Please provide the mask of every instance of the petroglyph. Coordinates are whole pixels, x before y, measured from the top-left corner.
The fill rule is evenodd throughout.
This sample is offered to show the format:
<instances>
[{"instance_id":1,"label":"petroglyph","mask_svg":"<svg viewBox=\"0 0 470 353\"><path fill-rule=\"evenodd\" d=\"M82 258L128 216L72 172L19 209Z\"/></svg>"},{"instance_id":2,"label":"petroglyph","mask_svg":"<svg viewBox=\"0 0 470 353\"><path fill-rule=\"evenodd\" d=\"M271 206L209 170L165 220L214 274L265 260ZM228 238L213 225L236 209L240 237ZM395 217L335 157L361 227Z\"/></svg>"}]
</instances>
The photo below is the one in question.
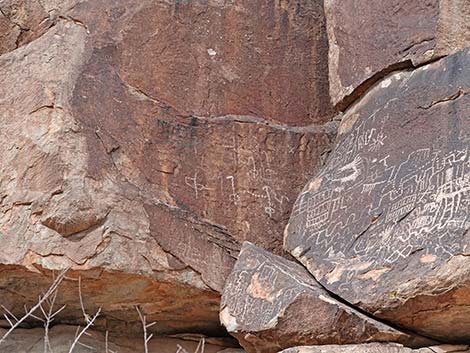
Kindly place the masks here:
<instances>
[{"instance_id":1,"label":"petroglyph","mask_svg":"<svg viewBox=\"0 0 470 353\"><path fill-rule=\"evenodd\" d=\"M345 113L335 147L322 171L306 185L296 201L284 240L284 248L305 265L312 274L329 290L363 309L397 324L437 337L442 334L440 311L440 296L462 286L468 276L467 265L453 265L461 254L468 255L470 220L470 126L468 122L470 99L465 95L424 110L419 107L470 87L469 51L467 50L424 69L392 75L388 87L375 87L357 104ZM448 329L445 337L467 338L470 322L461 310L460 304L451 307L459 318L460 331ZM434 82L431 90L426 89L429 82ZM463 304L468 305L468 299L461 299Z\"/></svg>"},{"instance_id":2,"label":"petroglyph","mask_svg":"<svg viewBox=\"0 0 470 353\"><path fill-rule=\"evenodd\" d=\"M196 199L205 197L214 191L220 192L229 204L232 204L238 207L245 207L255 202L259 203L267 217L272 218L276 215L280 215L289 210L290 204L290 200L277 185L278 176L276 171L272 169L269 155L264 151L257 158L253 152L246 156L232 157L234 165L238 165L237 173L233 175L224 175L223 173L210 177L211 173L206 173L202 170L197 171L190 175L185 177L185 185L192 190Z\"/></svg>"},{"instance_id":3,"label":"petroglyph","mask_svg":"<svg viewBox=\"0 0 470 353\"><path fill-rule=\"evenodd\" d=\"M295 270L280 261L273 255L269 256L264 252L250 244L243 247L243 255L247 260L248 265L234 270L231 275L232 280L227 281L224 291L223 305L230 305L231 315L236 317L239 323L243 323L243 327L252 327L258 330L269 329L276 323L277 317L286 305L302 293L313 290L316 284L313 279L301 279Z\"/></svg>"},{"instance_id":4,"label":"petroglyph","mask_svg":"<svg viewBox=\"0 0 470 353\"><path fill-rule=\"evenodd\" d=\"M345 165L339 168L327 167L322 173L323 187L313 192L307 191L299 198L293 212L293 219L303 219L304 228L309 243L314 244L317 253L348 252L349 242L338 239L349 234L354 240L366 227L370 236L360 237L351 249L353 255L365 256L377 263L390 264L410 255L413 249L424 248L426 253L445 257L461 246L457 243L450 243L435 237L436 232L450 227L463 230L468 222L470 199L470 155L468 146L463 146L459 149L445 151L432 148L425 148L410 152L396 163L385 168L381 161L391 157L387 155L379 161L375 154L369 156L362 136L374 136L374 129L369 129L370 133L360 134L345 140L338 146L338 150L343 151L350 149L356 150L358 154L349 153L349 160L345 160L342 154L336 154L330 163L335 166L341 162ZM350 210L349 215L344 215L344 209ZM368 169L366 174L361 173L361 169ZM376 222L367 227L376 216ZM358 130L368 123L364 122ZM361 208L353 206L359 204Z\"/></svg>"},{"instance_id":5,"label":"petroglyph","mask_svg":"<svg viewBox=\"0 0 470 353\"><path fill-rule=\"evenodd\" d=\"M198 179L198 172L195 172L193 176L191 177L185 177L185 184L194 190L195 196L197 200L200 191L207 190L211 190L211 189L207 187L207 186L200 182L200 179Z\"/></svg>"},{"instance_id":6,"label":"petroglyph","mask_svg":"<svg viewBox=\"0 0 470 353\"><path fill-rule=\"evenodd\" d=\"M364 315L330 296L304 268L296 263L270 253L250 243L244 242L239 258L226 282L222 297L220 319L230 333L237 337L242 345L249 348L255 342L263 342L263 353L274 353L283 348L304 344L326 344L356 342L366 342L372 339L376 341L398 341L413 345L421 338L401 332ZM374 277L380 276L386 269L380 271L370 272L367 276Z\"/></svg>"}]
</instances>

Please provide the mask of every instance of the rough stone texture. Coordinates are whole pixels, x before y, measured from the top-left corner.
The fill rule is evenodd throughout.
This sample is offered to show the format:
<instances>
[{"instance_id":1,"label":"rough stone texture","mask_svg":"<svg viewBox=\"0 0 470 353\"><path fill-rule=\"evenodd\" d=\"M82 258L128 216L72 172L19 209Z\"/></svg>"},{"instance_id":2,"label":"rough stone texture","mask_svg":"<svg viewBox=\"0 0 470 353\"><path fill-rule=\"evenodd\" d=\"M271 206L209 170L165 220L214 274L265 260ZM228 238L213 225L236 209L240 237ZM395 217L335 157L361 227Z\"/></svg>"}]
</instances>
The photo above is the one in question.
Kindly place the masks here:
<instances>
[{"instance_id":1,"label":"rough stone texture","mask_svg":"<svg viewBox=\"0 0 470 353\"><path fill-rule=\"evenodd\" d=\"M320 74L319 82L304 79L316 77L315 70L325 68L325 63L317 64L319 55L324 52L322 28L320 1L297 1L286 7L267 2L254 3L250 1L234 4L228 1L176 3L132 2L125 8L111 0L99 3L87 2L76 7L72 16L81 19L95 35L88 43L94 46L79 78L73 97L74 115L82 121L93 161L88 166L88 174L100 179L108 168L117 168L125 178L142 190L151 190L172 207L190 211L212 223L223 226L224 230L238 240L250 240L279 252L282 246L279 234L287 221L296 194L305 179L315 168L329 144L329 136L322 127L287 128L273 122L300 124L325 121L324 115L289 111L289 105L301 110L303 97L323 96L311 88L325 81ZM300 86L281 101L282 109L269 110L255 105L268 103L263 98L275 89L284 95L291 91L290 84ZM289 33L291 37L278 37L272 27L283 19L290 30L278 28L279 35ZM93 28L102 22L100 13L112 13L99 28ZM283 52L296 56L296 60L285 58L280 62ZM261 66L267 70L265 78L259 77ZM312 50L314 59L305 58ZM156 28L154 33L141 29ZM296 64L299 59L310 64ZM97 6L104 7L98 11L91 9ZM233 31L227 22L233 21ZM99 18L87 19L93 14Z\"/></svg>"},{"instance_id":2,"label":"rough stone texture","mask_svg":"<svg viewBox=\"0 0 470 353\"><path fill-rule=\"evenodd\" d=\"M148 320L157 322L151 329L151 333L164 334L191 332L199 332L211 335L220 335L225 333L219 326L218 311L220 298L218 294L205 288L203 283L188 269L179 271L155 270L154 276L116 270L112 271L104 266L88 270L69 271L59 290L56 307L67 305L66 309L60 313L56 320L60 323L81 324L83 319L79 298L78 275L81 279L81 291L85 309L88 315L94 314L101 306L102 312L95 324L96 329L129 334L140 334L141 326L135 305L138 305L147 316ZM18 318L24 314L24 305L30 308L37 303L38 296L49 288L52 280L45 271L35 273L20 266L3 266L0 273L1 305L14 312ZM5 321L0 323L0 327L10 327ZM31 318L28 323L32 325L39 323ZM2 317L5 310L1 309ZM132 243L128 248L132 250Z\"/></svg>"},{"instance_id":3,"label":"rough stone texture","mask_svg":"<svg viewBox=\"0 0 470 353\"><path fill-rule=\"evenodd\" d=\"M243 353L241 349L232 348L222 339L205 338L204 347L203 352L201 338L196 336L186 336L182 337L156 337L151 339L148 346L149 352L170 353L219 353ZM1 353L44 353L44 329L40 328L33 329L19 329L14 332L2 346ZM50 345L54 353L68 353L75 336L76 331L76 327L59 325L51 328L49 336ZM108 336L108 352L113 351L117 353L144 353L143 338L121 336ZM83 345L78 344L73 351L75 353L86 353L93 352L106 353L106 338L104 334L100 332L90 330L79 340ZM0 329L0 337L4 331Z\"/></svg>"},{"instance_id":4,"label":"rough stone texture","mask_svg":"<svg viewBox=\"0 0 470 353\"><path fill-rule=\"evenodd\" d=\"M266 0L248 1L219 0L173 1L163 2L128 0L121 2L106 0L98 2L82 1L68 14L83 23L101 39L93 41L95 48L94 59L109 60L116 63L116 72L121 82L132 86L158 102L162 107L182 116L222 116L227 114L248 115L262 117L268 120L297 125L302 125L327 121L332 113L328 97L327 53L328 45L322 1L312 1L300 0L275 2Z\"/></svg>"},{"instance_id":5,"label":"rough stone texture","mask_svg":"<svg viewBox=\"0 0 470 353\"><path fill-rule=\"evenodd\" d=\"M470 208L470 125L468 121L470 110L470 51L466 50L413 71L397 73L383 80L345 114L340 126L335 147L324 169L308 183L296 202L285 236L285 248L301 261L324 286L347 301L378 317L429 336L442 339L448 342L470 340L470 309L469 216Z\"/></svg>"},{"instance_id":6,"label":"rough stone texture","mask_svg":"<svg viewBox=\"0 0 470 353\"><path fill-rule=\"evenodd\" d=\"M330 48L329 49L330 93L333 103L343 108L351 103L373 83L391 71L401 68L419 65L425 62L451 53L470 45L470 3L465 0L431 0L415 1L401 0L379 1L357 0L325 0L325 8Z\"/></svg>"},{"instance_id":7,"label":"rough stone texture","mask_svg":"<svg viewBox=\"0 0 470 353\"><path fill-rule=\"evenodd\" d=\"M463 345L456 346L448 345L442 345L422 348L414 350L397 344L373 344L335 346L308 346L289 348L279 353L445 353L470 352L469 346Z\"/></svg>"},{"instance_id":8,"label":"rough stone texture","mask_svg":"<svg viewBox=\"0 0 470 353\"><path fill-rule=\"evenodd\" d=\"M421 346L430 341L399 331L364 315L331 297L301 265L272 254L245 241L232 273L227 280L223 293L220 317L221 321L230 333L236 337L247 352L273 353L285 348L305 344L340 344L370 342L400 342L413 346Z\"/></svg>"},{"instance_id":9,"label":"rough stone texture","mask_svg":"<svg viewBox=\"0 0 470 353\"><path fill-rule=\"evenodd\" d=\"M17 314L36 301L39 290L49 284L49 270L73 266L69 276L76 280L64 282L60 301L70 305L58 319L73 323L80 317L76 277L82 276L83 293L90 310L102 305L103 319L98 328L119 327L126 321L131 328L139 326L133 305L140 304L150 321L158 321L154 332L204 332L210 334L224 333L218 321L219 295L239 248L239 241L249 239L280 253L282 247L281 230L286 225L294 198L327 154L334 131L330 125L301 125L326 122L332 109L327 102L326 39L321 2L299 0L288 3L212 1L44 1L0 1L0 27L6 43L0 58L0 157L0 296L2 303Z\"/></svg>"},{"instance_id":10,"label":"rough stone texture","mask_svg":"<svg viewBox=\"0 0 470 353\"><path fill-rule=\"evenodd\" d=\"M38 38L57 22L58 18L58 14L54 6L54 1L26 0L0 0L0 55L13 50Z\"/></svg>"}]
</instances>

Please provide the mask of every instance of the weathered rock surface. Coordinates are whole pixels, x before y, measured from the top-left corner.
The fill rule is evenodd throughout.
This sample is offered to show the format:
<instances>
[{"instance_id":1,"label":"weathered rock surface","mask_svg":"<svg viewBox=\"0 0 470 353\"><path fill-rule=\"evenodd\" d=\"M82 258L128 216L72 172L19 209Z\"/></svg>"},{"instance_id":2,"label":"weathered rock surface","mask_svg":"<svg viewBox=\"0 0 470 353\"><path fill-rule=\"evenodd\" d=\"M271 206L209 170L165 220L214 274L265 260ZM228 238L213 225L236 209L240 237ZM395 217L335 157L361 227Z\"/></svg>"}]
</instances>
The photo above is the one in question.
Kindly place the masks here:
<instances>
[{"instance_id":1,"label":"weathered rock surface","mask_svg":"<svg viewBox=\"0 0 470 353\"><path fill-rule=\"evenodd\" d=\"M141 190L150 190L171 207L189 211L213 224L219 225L236 240L250 240L279 252L282 247L279 232L287 221L296 193L303 181L319 164L321 154L327 151L330 134L322 127L290 128L276 123L303 124L326 121L328 115L305 110L307 106L316 109L327 100L322 98L316 103L302 104L303 97L327 97L317 92L316 85L327 86L325 77L314 72L325 69L326 46L320 1L296 1L286 8L266 1L233 3L229 1L204 1L165 3L130 1L126 7L113 1L85 2L76 7L71 16L82 20L93 34L87 43L92 46L89 59L83 66L73 97L74 116L82 121L93 161L88 166L88 174L100 179L109 168L116 168L131 183ZM165 250L182 253L181 244L168 244ZM102 12L114 13L102 25ZM278 108L268 104L271 99L280 102ZM233 20L233 31L224 19ZM266 102L260 92L269 92L268 97ZM141 28L155 28L154 34ZM297 65L298 59L310 64ZM267 70L260 78L261 66ZM279 145L287 146L280 152ZM284 84L289 76L289 86ZM152 225L160 228L158 221Z\"/></svg>"},{"instance_id":2,"label":"weathered rock surface","mask_svg":"<svg viewBox=\"0 0 470 353\"><path fill-rule=\"evenodd\" d=\"M38 38L43 34L51 27L57 23L58 17L57 7L55 5L56 0L49 0L45 1L35 0L0 0L0 55L13 50Z\"/></svg>"},{"instance_id":3,"label":"weathered rock surface","mask_svg":"<svg viewBox=\"0 0 470 353\"><path fill-rule=\"evenodd\" d=\"M278 3L266 0L248 1L219 0L173 1L163 2L128 0L118 3L108 0L98 2L78 0L78 4L67 15L84 23L93 37L94 57L104 67L106 57L115 68L118 81L133 87L176 115L215 117L229 114L257 116L268 120L295 125L303 125L328 121L332 112L328 97L328 45L322 0L311 1L301 0ZM88 61L87 70L92 69L92 61ZM104 76L110 85L112 76Z\"/></svg>"},{"instance_id":4,"label":"weathered rock surface","mask_svg":"<svg viewBox=\"0 0 470 353\"><path fill-rule=\"evenodd\" d=\"M345 114L339 129L337 143L324 169L308 183L296 202L285 236L285 248L301 261L326 288L351 303L378 317L429 336L450 342L470 340L470 264L469 260L470 162L470 123L470 51L466 50L413 71L398 73L386 78Z\"/></svg>"},{"instance_id":5,"label":"weathered rock surface","mask_svg":"<svg viewBox=\"0 0 470 353\"><path fill-rule=\"evenodd\" d=\"M202 347L202 338L186 336L181 338L175 337L156 337L151 339L148 346L149 352L170 353L215 353L220 352L229 353L244 353L239 349L233 348L221 339L204 338L204 347ZM79 353L87 353L95 351L101 353L113 352L120 353L141 353L145 352L143 342L143 338L127 337L123 331L120 336L109 336L106 343L106 335L97 331L90 330L80 338L80 344L77 344L72 352ZM2 346L1 353L44 353L44 329L40 328L33 329L19 329L15 331ZM51 328L48 336L51 348L54 353L69 353L72 344L75 338L77 328L73 326L66 326L60 325ZM0 338L4 330L0 329Z\"/></svg>"},{"instance_id":6,"label":"weathered rock surface","mask_svg":"<svg viewBox=\"0 0 470 353\"><path fill-rule=\"evenodd\" d=\"M282 353L445 353L470 352L470 347L465 345L454 346L452 345L443 345L414 349L407 348L397 344L382 344L370 343L372 344L354 345L332 346L307 346L290 348L282 351Z\"/></svg>"},{"instance_id":7,"label":"weathered rock surface","mask_svg":"<svg viewBox=\"0 0 470 353\"><path fill-rule=\"evenodd\" d=\"M61 289L60 302L69 304L58 320L74 323L80 316L76 278L81 275L83 296L90 311L102 306L102 319L96 327L139 327L134 305L140 305L157 333L190 331L219 334L223 332L218 321L219 293L233 265L240 241L248 239L280 253L282 247L281 230L286 225L295 197L328 151L334 130L328 125L302 125L327 122L332 111L327 99L327 46L321 2L300 0L278 5L268 1L176 1L162 2L134 0L118 1L0 1L1 54L0 59L0 157L0 296L2 304L19 316L24 304L31 305L50 282L49 270L73 266Z\"/></svg>"},{"instance_id":8,"label":"weathered rock surface","mask_svg":"<svg viewBox=\"0 0 470 353\"><path fill-rule=\"evenodd\" d=\"M414 1L402 0L380 1L356 0L325 0L325 8L330 48L329 49L330 93L334 104L339 104L340 108L348 105L375 82L391 71L401 68L416 66L428 61L451 53L470 45L470 3L465 0L436 0Z\"/></svg>"},{"instance_id":9,"label":"weathered rock surface","mask_svg":"<svg viewBox=\"0 0 470 353\"><path fill-rule=\"evenodd\" d=\"M222 298L220 319L230 333L236 337L247 352L273 353L285 348L305 344L317 345L322 344L340 344L370 342L400 342L414 346L422 346L428 341L420 337L399 331L364 315L331 297L301 265L272 254L245 241L233 271L226 282Z\"/></svg>"}]
</instances>

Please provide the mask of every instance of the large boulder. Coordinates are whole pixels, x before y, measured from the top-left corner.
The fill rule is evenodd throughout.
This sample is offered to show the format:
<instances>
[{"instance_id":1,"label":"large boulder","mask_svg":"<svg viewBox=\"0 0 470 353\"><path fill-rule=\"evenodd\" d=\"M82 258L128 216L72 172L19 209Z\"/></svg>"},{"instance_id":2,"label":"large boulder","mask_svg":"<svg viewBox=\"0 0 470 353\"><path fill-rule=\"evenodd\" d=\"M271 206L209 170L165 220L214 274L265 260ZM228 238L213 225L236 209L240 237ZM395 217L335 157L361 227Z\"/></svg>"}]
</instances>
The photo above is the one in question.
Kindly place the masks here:
<instances>
[{"instance_id":1,"label":"large boulder","mask_svg":"<svg viewBox=\"0 0 470 353\"><path fill-rule=\"evenodd\" d=\"M77 281L80 276L85 305L92 310L102 307L101 327L140 327L134 306L139 304L150 320L159 322L151 328L157 333L189 331L223 335L218 319L220 292L236 258L240 241L248 239L281 253L281 231L287 222L294 199L328 152L334 129L326 123L332 111L327 98L327 42L321 1L296 0L286 6L267 1L171 1L133 0L0 1L0 39L7 38L0 57L0 116L2 123L0 153L0 302L18 316L37 300L37 295L50 284L50 270L72 267L61 288L60 301L69 305L56 321L77 322L81 317Z\"/></svg>"},{"instance_id":2,"label":"large boulder","mask_svg":"<svg viewBox=\"0 0 470 353\"><path fill-rule=\"evenodd\" d=\"M413 67L456 51L470 45L470 3L465 0L427 0L419 1L397 0L379 1L357 0L325 0L325 7L329 40L329 53L330 91L333 102L342 108L351 103L376 81L394 70Z\"/></svg>"},{"instance_id":3,"label":"large boulder","mask_svg":"<svg viewBox=\"0 0 470 353\"><path fill-rule=\"evenodd\" d=\"M296 202L285 236L285 248L308 268L318 281L328 289L348 302L380 318L428 336L449 341L468 341L470 337L470 259L469 255L470 229L470 123L470 50L465 50L413 71L394 74L379 83L361 100L345 113L339 129L336 145L324 169L308 183Z\"/></svg>"},{"instance_id":4,"label":"large boulder","mask_svg":"<svg viewBox=\"0 0 470 353\"><path fill-rule=\"evenodd\" d=\"M397 344L370 344L355 345L333 346L308 346L289 348L279 353L450 353L454 352L455 353L459 352L461 353L470 352L470 347L465 345L460 345L456 346L450 345L444 345L434 346L417 349L410 349Z\"/></svg>"},{"instance_id":5,"label":"large boulder","mask_svg":"<svg viewBox=\"0 0 470 353\"><path fill-rule=\"evenodd\" d=\"M284 348L301 345L362 343L363 342L399 342L413 346L421 346L430 342L424 338L395 329L363 314L331 296L301 265L270 253L250 243L245 242L232 272L227 280L223 293L221 306L220 319L230 333L235 336L248 353L275 353Z\"/></svg>"}]
</instances>

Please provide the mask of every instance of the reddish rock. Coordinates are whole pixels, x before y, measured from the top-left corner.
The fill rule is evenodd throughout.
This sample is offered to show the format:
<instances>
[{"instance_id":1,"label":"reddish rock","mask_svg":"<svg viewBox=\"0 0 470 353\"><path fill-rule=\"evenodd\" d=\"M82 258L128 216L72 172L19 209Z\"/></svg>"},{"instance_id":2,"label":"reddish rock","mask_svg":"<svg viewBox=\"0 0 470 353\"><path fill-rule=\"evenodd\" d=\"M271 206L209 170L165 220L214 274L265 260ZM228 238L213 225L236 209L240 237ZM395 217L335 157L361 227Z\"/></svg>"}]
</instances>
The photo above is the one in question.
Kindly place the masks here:
<instances>
[{"instance_id":1,"label":"reddish rock","mask_svg":"<svg viewBox=\"0 0 470 353\"><path fill-rule=\"evenodd\" d=\"M19 28L14 25L6 16L0 13L0 53L3 53L13 49L16 45L16 39L19 34Z\"/></svg>"},{"instance_id":2,"label":"reddish rock","mask_svg":"<svg viewBox=\"0 0 470 353\"><path fill-rule=\"evenodd\" d=\"M0 4L0 55L13 50L38 38L57 22L57 14L58 8L53 0L39 1L41 0L2 0Z\"/></svg>"},{"instance_id":3,"label":"reddish rock","mask_svg":"<svg viewBox=\"0 0 470 353\"><path fill-rule=\"evenodd\" d=\"M304 125L329 121L332 112L328 97L328 46L322 1L298 0L278 3L266 0L248 1L215 0L177 1L162 2L129 0L117 3L109 0L97 2L83 0L68 14L73 18L81 21L88 27L93 37L94 57L89 63L104 61L115 68L114 74L120 75L118 81L134 88L177 116L194 116L215 117L229 114L257 116L268 120L294 125Z\"/></svg>"},{"instance_id":4,"label":"reddish rock","mask_svg":"<svg viewBox=\"0 0 470 353\"><path fill-rule=\"evenodd\" d=\"M223 293L220 316L221 321L230 333L236 337L248 353L273 353L285 348L305 344L313 345L358 343L365 342L387 342L392 341L405 343L414 346L421 346L430 342L424 338L397 330L364 315L353 308L331 297L301 265L272 254L245 241L232 273L227 280Z\"/></svg>"},{"instance_id":5,"label":"reddish rock","mask_svg":"<svg viewBox=\"0 0 470 353\"><path fill-rule=\"evenodd\" d=\"M422 348L414 350L397 344L364 344L362 345L327 346L312 346L296 347L287 349L281 352L284 353L441 353L462 352L460 353L470 352L470 348L467 346L462 346L442 345Z\"/></svg>"},{"instance_id":6,"label":"reddish rock","mask_svg":"<svg viewBox=\"0 0 470 353\"><path fill-rule=\"evenodd\" d=\"M246 2L235 5L223 2L159 3L149 2L125 7L112 1L79 3L70 16L84 23L92 34L86 44L90 49L90 56L84 65L73 94L72 109L84 128L91 157L88 166L88 174L94 178L102 178L109 168L116 169L133 185L173 207L189 211L217 226L239 241L250 240L279 252L282 246L280 237L298 190L320 163L320 156L328 150L332 131L326 127L312 126L302 128L280 125L275 122L301 125L326 121L330 110L319 106L329 100L314 87L326 87L326 60L322 7L319 1L297 1L286 7L265 3ZM261 78L259 67L264 67L266 71ZM145 31L141 28L155 28L154 32ZM100 13L110 13L104 20Z\"/></svg>"},{"instance_id":7,"label":"reddish rock","mask_svg":"<svg viewBox=\"0 0 470 353\"><path fill-rule=\"evenodd\" d=\"M220 326L218 318L218 309L220 302L220 295L209 289L194 271L180 264L180 270L156 269L154 275L146 273L141 274L129 271L113 271L110 265L81 271L70 270L59 289L55 308L66 305L66 309L57 316L55 322L82 325L84 320L80 302L78 276L81 280L81 295L86 313L91 317L100 307L102 312L95 323L94 328L101 331L108 330L115 335L121 332L131 336L141 335L142 327L135 307L137 304L146 315L149 322L157 322L149 330L149 334L167 334L191 332L197 332L213 336L224 335L224 331ZM31 309L38 301L38 296L45 292L51 286L53 273L43 271L34 273L25 269L21 266L3 266L0 276L1 299L0 304L20 318L24 315L24 306ZM52 259L44 259L44 266L57 266L56 261L51 254ZM39 321L30 317L27 321L27 325L34 326L42 325ZM127 248L131 251L138 250L133 243L128 242ZM10 327L5 320L0 327ZM0 307L2 317L6 311ZM116 252L121 252L122 248L116 247ZM41 316L39 309L35 316ZM0 351L2 352L3 344L0 344ZM114 258L119 259L119 253ZM156 261L150 257L149 261Z\"/></svg>"},{"instance_id":8,"label":"reddish rock","mask_svg":"<svg viewBox=\"0 0 470 353\"><path fill-rule=\"evenodd\" d=\"M467 0L436 0L415 1L399 0L382 1L352 0L325 0L325 7L329 40L329 49L330 93L333 103L343 108L351 103L375 82L393 70L415 66L451 53L470 45L470 6Z\"/></svg>"},{"instance_id":9,"label":"reddish rock","mask_svg":"<svg viewBox=\"0 0 470 353\"><path fill-rule=\"evenodd\" d=\"M150 340L148 344L148 352L171 353L223 353L243 353L241 349L229 348L230 344L222 339L186 335L179 337L155 337ZM81 338L79 342L75 347L73 352L78 353L87 353L95 351L101 353L136 353L145 352L143 342L143 338L130 337L126 337L126 332L121 332L120 336L112 335L108 335L107 341L104 333L93 330L88 330ZM44 328L36 328L34 329L17 329L2 346L2 353L44 353ZM73 326L59 325L51 328L48 336L51 348L54 353L69 353L76 334L77 328ZM0 328L0 338L4 330Z\"/></svg>"},{"instance_id":10,"label":"reddish rock","mask_svg":"<svg viewBox=\"0 0 470 353\"><path fill-rule=\"evenodd\" d=\"M394 74L377 85L360 101L346 112L340 125L336 145L324 169L308 183L296 202L285 236L285 248L308 268L318 281L338 296L380 318L420 333L449 342L469 341L470 337L470 266L468 254L470 241L468 234L470 198L470 125L468 121L470 110L470 51L466 50L413 71Z\"/></svg>"},{"instance_id":11,"label":"reddish rock","mask_svg":"<svg viewBox=\"0 0 470 353\"><path fill-rule=\"evenodd\" d=\"M0 25L8 42L0 57L0 115L2 120L0 178L0 299L10 310L19 315L50 282L50 271L71 266L70 277L83 276L82 290L89 306L101 306L106 323L97 327L120 327L126 320L129 330L139 326L134 305L139 304L150 320L156 320L155 334L187 331L224 334L218 320L219 294L234 262L241 241L248 239L281 253L281 235L296 195L321 163L334 135L333 125L320 125L329 120L332 109L328 102L326 40L321 2L300 0L289 3L212 1L59 1L1 1ZM76 281L64 283L61 303L68 303L68 311L57 318L73 324L81 319ZM17 34L18 26L31 29Z\"/></svg>"}]
</instances>

